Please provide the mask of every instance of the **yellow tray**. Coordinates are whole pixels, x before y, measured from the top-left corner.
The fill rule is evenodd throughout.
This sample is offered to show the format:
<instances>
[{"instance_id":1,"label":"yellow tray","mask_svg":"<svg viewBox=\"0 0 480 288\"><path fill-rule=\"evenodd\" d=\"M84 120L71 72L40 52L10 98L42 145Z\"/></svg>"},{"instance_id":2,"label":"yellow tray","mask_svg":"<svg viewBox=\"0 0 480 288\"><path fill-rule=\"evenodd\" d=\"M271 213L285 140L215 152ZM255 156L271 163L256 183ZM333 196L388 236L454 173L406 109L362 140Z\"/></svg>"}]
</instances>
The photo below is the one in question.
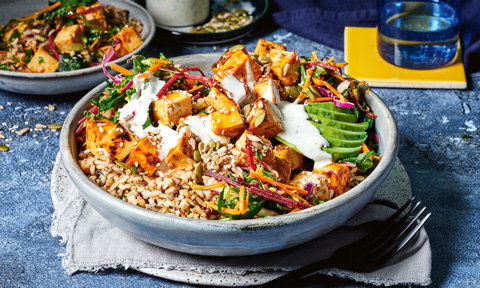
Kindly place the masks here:
<instances>
[{"instance_id":1,"label":"yellow tray","mask_svg":"<svg viewBox=\"0 0 480 288\"><path fill-rule=\"evenodd\" d=\"M465 89L467 86L465 72L459 45L455 58L450 65L436 69L426 70L415 70L398 67L388 63L379 54L377 48L377 28L346 27L344 36L345 42L345 61L350 64L346 66L345 71L348 75L368 83L373 87L390 87L413 88L455 89Z\"/></svg>"}]
</instances>

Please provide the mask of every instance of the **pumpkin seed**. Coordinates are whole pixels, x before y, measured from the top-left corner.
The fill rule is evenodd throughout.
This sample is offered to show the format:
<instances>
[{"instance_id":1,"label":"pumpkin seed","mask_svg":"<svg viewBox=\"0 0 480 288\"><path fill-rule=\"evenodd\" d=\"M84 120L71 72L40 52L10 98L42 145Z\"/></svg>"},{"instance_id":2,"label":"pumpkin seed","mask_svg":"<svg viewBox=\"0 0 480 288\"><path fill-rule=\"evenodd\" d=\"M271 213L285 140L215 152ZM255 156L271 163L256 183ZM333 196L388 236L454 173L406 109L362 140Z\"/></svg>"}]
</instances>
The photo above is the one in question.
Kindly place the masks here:
<instances>
[{"instance_id":1,"label":"pumpkin seed","mask_svg":"<svg viewBox=\"0 0 480 288\"><path fill-rule=\"evenodd\" d=\"M238 24L238 21L229 19L230 20L225 21L228 22L226 23L230 25L237 24Z\"/></svg>"},{"instance_id":2,"label":"pumpkin seed","mask_svg":"<svg viewBox=\"0 0 480 288\"><path fill-rule=\"evenodd\" d=\"M264 64L272 63L271 62L271 61L269 57L263 56L258 58L258 62L263 65Z\"/></svg>"},{"instance_id":3,"label":"pumpkin seed","mask_svg":"<svg viewBox=\"0 0 480 288\"><path fill-rule=\"evenodd\" d=\"M297 98L300 94L300 93L296 87L294 86L285 86L284 88L287 93L288 94L293 98Z\"/></svg>"},{"instance_id":4,"label":"pumpkin seed","mask_svg":"<svg viewBox=\"0 0 480 288\"><path fill-rule=\"evenodd\" d=\"M266 114L263 110L262 112L261 112L256 116L254 124L255 124L255 127L259 127L263 122L265 118Z\"/></svg>"},{"instance_id":5,"label":"pumpkin seed","mask_svg":"<svg viewBox=\"0 0 480 288\"><path fill-rule=\"evenodd\" d=\"M231 21L233 20L238 22L240 20L237 16L233 15L228 19Z\"/></svg>"},{"instance_id":6,"label":"pumpkin seed","mask_svg":"<svg viewBox=\"0 0 480 288\"><path fill-rule=\"evenodd\" d=\"M214 28L210 26L206 26L205 28L204 26L204 30L208 31L206 32L211 32L211 33L215 32L215 28Z\"/></svg>"},{"instance_id":7,"label":"pumpkin seed","mask_svg":"<svg viewBox=\"0 0 480 288\"><path fill-rule=\"evenodd\" d=\"M230 25L235 29L237 29L241 27L241 25L237 23L234 23Z\"/></svg>"},{"instance_id":8,"label":"pumpkin seed","mask_svg":"<svg viewBox=\"0 0 480 288\"><path fill-rule=\"evenodd\" d=\"M195 167L194 172L194 173L196 177L198 183L200 183L202 181L202 177L204 174L204 169L202 164L199 164Z\"/></svg>"},{"instance_id":9,"label":"pumpkin seed","mask_svg":"<svg viewBox=\"0 0 480 288\"><path fill-rule=\"evenodd\" d=\"M245 48L243 45L239 44L238 44L234 46L229 49L229 51L233 53L234 52L238 50L241 50Z\"/></svg>"},{"instance_id":10,"label":"pumpkin seed","mask_svg":"<svg viewBox=\"0 0 480 288\"><path fill-rule=\"evenodd\" d=\"M215 144L215 150L218 150L220 148L221 144L220 140L219 142L218 140Z\"/></svg>"},{"instance_id":11,"label":"pumpkin seed","mask_svg":"<svg viewBox=\"0 0 480 288\"><path fill-rule=\"evenodd\" d=\"M321 97L322 95L320 93L314 86L310 85L309 88L310 91L314 94L315 94L316 97Z\"/></svg>"},{"instance_id":12,"label":"pumpkin seed","mask_svg":"<svg viewBox=\"0 0 480 288\"><path fill-rule=\"evenodd\" d=\"M43 42L47 41L47 38L44 37L40 35L34 35L34 37L35 39L40 41Z\"/></svg>"},{"instance_id":13,"label":"pumpkin seed","mask_svg":"<svg viewBox=\"0 0 480 288\"><path fill-rule=\"evenodd\" d=\"M305 93L307 97L307 98L312 100L315 99L315 94L309 89L308 88L305 92Z\"/></svg>"},{"instance_id":14,"label":"pumpkin seed","mask_svg":"<svg viewBox=\"0 0 480 288\"><path fill-rule=\"evenodd\" d=\"M226 21L227 19L226 18L218 17L214 17L216 21L220 22L221 23L227 22Z\"/></svg>"},{"instance_id":15,"label":"pumpkin seed","mask_svg":"<svg viewBox=\"0 0 480 288\"><path fill-rule=\"evenodd\" d=\"M204 148L205 148L205 144L202 142L201 141L198 145L198 151L201 153L199 154L203 154Z\"/></svg>"},{"instance_id":16,"label":"pumpkin seed","mask_svg":"<svg viewBox=\"0 0 480 288\"><path fill-rule=\"evenodd\" d=\"M247 14L249 13L245 10L242 9L234 11L234 14L237 15Z\"/></svg>"},{"instance_id":17,"label":"pumpkin seed","mask_svg":"<svg viewBox=\"0 0 480 288\"><path fill-rule=\"evenodd\" d=\"M69 49L74 51L77 52L82 51L85 47L83 43L74 43L69 46Z\"/></svg>"},{"instance_id":18,"label":"pumpkin seed","mask_svg":"<svg viewBox=\"0 0 480 288\"><path fill-rule=\"evenodd\" d=\"M56 130L61 129L63 125L58 123L51 123L53 124L49 124L48 127L49 129Z\"/></svg>"},{"instance_id":19,"label":"pumpkin seed","mask_svg":"<svg viewBox=\"0 0 480 288\"><path fill-rule=\"evenodd\" d=\"M210 140L208 144L209 148L215 148L215 143L216 145L215 141L211 140Z\"/></svg>"},{"instance_id":20,"label":"pumpkin seed","mask_svg":"<svg viewBox=\"0 0 480 288\"><path fill-rule=\"evenodd\" d=\"M206 107L206 103L203 101L200 101L192 103L192 108L195 110L201 110L205 108Z\"/></svg>"},{"instance_id":21,"label":"pumpkin seed","mask_svg":"<svg viewBox=\"0 0 480 288\"><path fill-rule=\"evenodd\" d=\"M0 151L6 152L9 151L9 147L3 144L0 144Z\"/></svg>"},{"instance_id":22,"label":"pumpkin seed","mask_svg":"<svg viewBox=\"0 0 480 288\"><path fill-rule=\"evenodd\" d=\"M115 159L115 163L119 166L124 169L128 169L126 170L130 169L130 167L124 163L120 161L116 160Z\"/></svg>"},{"instance_id":23,"label":"pumpkin seed","mask_svg":"<svg viewBox=\"0 0 480 288\"><path fill-rule=\"evenodd\" d=\"M202 161L201 160L201 155L199 151L197 150L195 150L193 154L193 157L196 162Z\"/></svg>"},{"instance_id":24,"label":"pumpkin seed","mask_svg":"<svg viewBox=\"0 0 480 288\"><path fill-rule=\"evenodd\" d=\"M249 104L245 105L243 109L244 109L244 116L246 117L250 114L251 110L251 106L252 105Z\"/></svg>"}]
</instances>

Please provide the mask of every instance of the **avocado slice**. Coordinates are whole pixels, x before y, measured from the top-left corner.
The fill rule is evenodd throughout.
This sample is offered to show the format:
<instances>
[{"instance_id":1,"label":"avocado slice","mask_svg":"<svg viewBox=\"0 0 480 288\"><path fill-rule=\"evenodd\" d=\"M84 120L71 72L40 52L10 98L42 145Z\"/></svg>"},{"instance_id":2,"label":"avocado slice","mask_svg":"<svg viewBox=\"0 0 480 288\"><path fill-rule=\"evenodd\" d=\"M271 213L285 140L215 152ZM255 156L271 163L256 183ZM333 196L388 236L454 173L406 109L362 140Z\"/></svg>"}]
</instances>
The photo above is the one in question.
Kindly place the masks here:
<instances>
[{"instance_id":1,"label":"avocado slice","mask_svg":"<svg viewBox=\"0 0 480 288\"><path fill-rule=\"evenodd\" d=\"M320 121L324 118L332 119L334 120L346 122L355 123L358 121L359 116L354 114L348 114L335 111L332 111L324 109L311 106L305 106L305 110L310 117L311 119L315 120Z\"/></svg>"},{"instance_id":2,"label":"avocado slice","mask_svg":"<svg viewBox=\"0 0 480 288\"><path fill-rule=\"evenodd\" d=\"M369 135L366 135L362 138L357 139L353 140L348 140L340 138L334 137L330 137L327 135L323 135L325 139L329 142L331 148L332 147L345 147L343 148L352 147L356 147L360 145L360 146L367 140L368 136Z\"/></svg>"},{"instance_id":3,"label":"avocado slice","mask_svg":"<svg viewBox=\"0 0 480 288\"><path fill-rule=\"evenodd\" d=\"M306 102L307 104L305 105L328 110L343 113L348 114L359 115L359 113L358 108L354 107L355 108L342 108L335 106L336 105L332 102L311 102L313 103Z\"/></svg>"},{"instance_id":4,"label":"avocado slice","mask_svg":"<svg viewBox=\"0 0 480 288\"><path fill-rule=\"evenodd\" d=\"M325 147L321 149L332 155L333 161L338 161L338 160L357 156L360 152L362 148L362 146L359 146L355 147L346 147L348 148L340 147Z\"/></svg>"},{"instance_id":5,"label":"avocado slice","mask_svg":"<svg viewBox=\"0 0 480 288\"><path fill-rule=\"evenodd\" d=\"M327 126L320 123L315 123L317 122L310 121L313 125L319 129L322 135L326 138L328 137L333 138L338 138L348 140L356 140L364 138L367 134L364 130L364 132L357 132L339 129Z\"/></svg>"},{"instance_id":6,"label":"avocado slice","mask_svg":"<svg viewBox=\"0 0 480 288\"><path fill-rule=\"evenodd\" d=\"M275 139L281 143L286 145L287 146L291 148L302 155L303 155L303 153L299 151L295 145L285 140L278 136L275 136Z\"/></svg>"},{"instance_id":7,"label":"avocado slice","mask_svg":"<svg viewBox=\"0 0 480 288\"><path fill-rule=\"evenodd\" d=\"M368 122L354 123L344 122L326 118L320 119L320 123L327 126L339 129L351 131L360 132L366 131L369 127L369 123Z\"/></svg>"}]
</instances>

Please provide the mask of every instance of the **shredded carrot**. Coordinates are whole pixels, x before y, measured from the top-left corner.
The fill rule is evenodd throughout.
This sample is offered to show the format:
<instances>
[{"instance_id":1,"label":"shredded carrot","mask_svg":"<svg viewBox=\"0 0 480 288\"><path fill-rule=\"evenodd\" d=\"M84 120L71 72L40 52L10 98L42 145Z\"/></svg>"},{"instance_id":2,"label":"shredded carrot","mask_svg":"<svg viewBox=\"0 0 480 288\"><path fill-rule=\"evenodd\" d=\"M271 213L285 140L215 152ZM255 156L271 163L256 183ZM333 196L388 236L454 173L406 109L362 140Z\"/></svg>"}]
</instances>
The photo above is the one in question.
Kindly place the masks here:
<instances>
[{"instance_id":1,"label":"shredded carrot","mask_svg":"<svg viewBox=\"0 0 480 288\"><path fill-rule=\"evenodd\" d=\"M316 51L312 51L312 55L311 60L314 61L318 61L318 58L316 54Z\"/></svg>"},{"instance_id":2,"label":"shredded carrot","mask_svg":"<svg viewBox=\"0 0 480 288\"><path fill-rule=\"evenodd\" d=\"M333 55L332 57L330 57L327 61L327 63L330 63L328 64L333 63L334 57Z\"/></svg>"},{"instance_id":3,"label":"shredded carrot","mask_svg":"<svg viewBox=\"0 0 480 288\"><path fill-rule=\"evenodd\" d=\"M152 59L156 63L171 64L171 62L167 60L163 60L156 58L149 58Z\"/></svg>"},{"instance_id":4,"label":"shredded carrot","mask_svg":"<svg viewBox=\"0 0 480 288\"><path fill-rule=\"evenodd\" d=\"M325 81L323 81L324 85L337 96L339 97L342 102L348 102L348 100L329 83Z\"/></svg>"},{"instance_id":5,"label":"shredded carrot","mask_svg":"<svg viewBox=\"0 0 480 288\"><path fill-rule=\"evenodd\" d=\"M294 190L300 193L301 194L308 194L308 191L305 190L300 188L281 183L274 180L270 178L259 174L252 170L250 170L250 176L257 179L262 181L268 184L287 189L292 190Z\"/></svg>"},{"instance_id":6,"label":"shredded carrot","mask_svg":"<svg viewBox=\"0 0 480 288\"><path fill-rule=\"evenodd\" d=\"M244 201L245 187L242 185L240 188L239 198L239 202L238 209L239 211L243 211L244 209Z\"/></svg>"},{"instance_id":7,"label":"shredded carrot","mask_svg":"<svg viewBox=\"0 0 480 288\"><path fill-rule=\"evenodd\" d=\"M185 80L188 85L193 85L191 86L195 85L195 80L191 79L185 79ZM184 73L187 74L189 73Z\"/></svg>"},{"instance_id":8,"label":"shredded carrot","mask_svg":"<svg viewBox=\"0 0 480 288\"><path fill-rule=\"evenodd\" d=\"M314 102L318 102L331 101L334 99L330 97L318 97L312 100L308 100L306 101L311 103Z\"/></svg>"},{"instance_id":9,"label":"shredded carrot","mask_svg":"<svg viewBox=\"0 0 480 288\"><path fill-rule=\"evenodd\" d=\"M204 201L204 205L205 204L211 208L217 211L218 211L218 206L213 203L212 203L208 201Z\"/></svg>"},{"instance_id":10,"label":"shredded carrot","mask_svg":"<svg viewBox=\"0 0 480 288\"><path fill-rule=\"evenodd\" d=\"M188 89L188 93L191 93L204 87L204 85L200 85L198 86L193 88L189 90Z\"/></svg>"},{"instance_id":11,"label":"shredded carrot","mask_svg":"<svg viewBox=\"0 0 480 288\"><path fill-rule=\"evenodd\" d=\"M236 209L227 208L223 207L222 209L222 213L233 215L238 215L242 214L241 211L240 211Z\"/></svg>"},{"instance_id":12,"label":"shredded carrot","mask_svg":"<svg viewBox=\"0 0 480 288\"><path fill-rule=\"evenodd\" d=\"M291 210L288 214L300 211L302 209L296 208L295 208Z\"/></svg>"},{"instance_id":13,"label":"shredded carrot","mask_svg":"<svg viewBox=\"0 0 480 288\"><path fill-rule=\"evenodd\" d=\"M164 63L158 63L156 64L155 64L149 67L145 72L150 71L150 72L154 72L165 65Z\"/></svg>"},{"instance_id":14,"label":"shredded carrot","mask_svg":"<svg viewBox=\"0 0 480 288\"><path fill-rule=\"evenodd\" d=\"M92 51L95 46L99 41L100 37L98 37L92 44L89 48L89 49L87 50Z\"/></svg>"},{"instance_id":15,"label":"shredded carrot","mask_svg":"<svg viewBox=\"0 0 480 288\"><path fill-rule=\"evenodd\" d=\"M312 79L311 79L314 83L316 85L320 86L324 86L323 82L324 81L318 78L312 77Z\"/></svg>"},{"instance_id":16,"label":"shredded carrot","mask_svg":"<svg viewBox=\"0 0 480 288\"><path fill-rule=\"evenodd\" d=\"M107 45L109 46L104 46L98 49L104 51L105 50L109 51L108 50L113 46Z\"/></svg>"},{"instance_id":17,"label":"shredded carrot","mask_svg":"<svg viewBox=\"0 0 480 288\"><path fill-rule=\"evenodd\" d=\"M247 189L247 193L246 198L244 202L244 206L242 211L244 215L248 210L249 198L250 194L249 196L249 192Z\"/></svg>"},{"instance_id":18,"label":"shredded carrot","mask_svg":"<svg viewBox=\"0 0 480 288\"><path fill-rule=\"evenodd\" d=\"M362 143L362 153L366 153L370 152L370 150L365 143Z\"/></svg>"},{"instance_id":19,"label":"shredded carrot","mask_svg":"<svg viewBox=\"0 0 480 288\"><path fill-rule=\"evenodd\" d=\"M309 69L306 71L307 75L306 80L304 84L301 92L297 99L296 98L295 103L300 103L306 96L305 92L308 87L310 86L311 80L313 73L314 72L310 69Z\"/></svg>"},{"instance_id":20,"label":"shredded carrot","mask_svg":"<svg viewBox=\"0 0 480 288\"><path fill-rule=\"evenodd\" d=\"M295 198L306 204L310 204L307 201L300 196L294 193L294 192L287 189L280 189L285 192L294 198Z\"/></svg>"},{"instance_id":21,"label":"shredded carrot","mask_svg":"<svg viewBox=\"0 0 480 288\"><path fill-rule=\"evenodd\" d=\"M227 183L223 181L214 184L208 185L202 185L192 184L190 187L194 190L204 190L217 188L221 187Z\"/></svg>"},{"instance_id":22,"label":"shredded carrot","mask_svg":"<svg viewBox=\"0 0 480 288\"><path fill-rule=\"evenodd\" d=\"M329 74L337 78L342 81L346 80L345 79L345 78L338 74L334 72L330 72Z\"/></svg>"},{"instance_id":23,"label":"shredded carrot","mask_svg":"<svg viewBox=\"0 0 480 288\"><path fill-rule=\"evenodd\" d=\"M382 156L374 156L372 155L371 157L377 160L383 159L382 158Z\"/></svg>"},{"instance_id":24,"label":"shredded carrot","mask_svg":"<svg viewBox=\"0 0 480 288\"><path fill-rule=\"evenodd\" d=\"M110 66L110 68L124 75L125 76L134 75L134 73L123 67L114 63L111 63Z\"/></svg>"},{"instance_id":25,"label":"shredded carrot","mask_svg":"<svg viewBox=\"0 0 480 288\"><path fill-rule=\"evenodd\" d=\"M54 9L60 6L62 4L60 1L55 3L54 4L43 9L37 11L25 17L18 19L20 21L27 21L36 17L44 13Z\"/></svg>"}]
</instances>

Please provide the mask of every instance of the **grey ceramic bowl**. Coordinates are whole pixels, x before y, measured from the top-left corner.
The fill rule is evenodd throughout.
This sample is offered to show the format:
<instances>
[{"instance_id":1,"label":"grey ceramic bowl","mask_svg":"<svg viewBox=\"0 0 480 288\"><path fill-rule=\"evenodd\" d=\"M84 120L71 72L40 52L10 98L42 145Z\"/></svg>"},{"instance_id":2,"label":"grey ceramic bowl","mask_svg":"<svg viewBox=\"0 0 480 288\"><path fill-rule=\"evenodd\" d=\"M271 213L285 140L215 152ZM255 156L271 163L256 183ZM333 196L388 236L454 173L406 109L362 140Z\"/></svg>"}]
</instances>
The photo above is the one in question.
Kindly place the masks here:
<instances>
[{"instance_id":1,"label":"grey ceramic bowl","mask_svg":"<svg viewBox=\"0 0 480 288\"><path fill-rule=\"evenodd\" d=\"M29 73L6 71L0 70L0 89L6 90L12 92L26 94L46 95L63 94L89 89L105 81L104 73L101 66L95 66L73 71L49 73ZM130 1L100 0L101 4L110 5L130 11L130 16L141 21L143 25L143 29L141 37L144 42L141 46L131 53L115 60L110 62L125 66L127 60L134 54L138 54L145 49L154 37L156 28L153 19L147 11L139 5ZM23 17L48 6L48 0L17 0L13 1L7 0L0 0L0 24L4 25L11 19Z\"/></svg>"},{"instance_id":2,"label":"grey ceramic bowl","mask_svg":"<svg viewBox=\"0 0 480 288\"><path fill-rule=\"evenodd\" d=\"M68 175L87 201L105 218L118 227L145 241L172 250L199 255L232 256L250 255L276 251L304 243L330 231L343 223L358 212L373 196L390 171L394 163L398 149L397 127L393 115L384 102L372 91L367 98L368 103L377 116L376 128L380 141L379 153L383 156L378 165L366 179L357 186L346 193L326 203L298 212L269 218L229 221L198 220L182 218L151 211L127 203L109 194L98 187L85 176L77 164L77 147L74 133L77 121L83 116L82 112L89 107L91 100L99 97L107 84L100 84L78 102L67 117L60 138L60 148L62 160ZM185 66L202 68L205 72L210 71L210 67L222 54L214 54L200 54L175 58L175 63Z\"/></svg>"}]
</instances>

